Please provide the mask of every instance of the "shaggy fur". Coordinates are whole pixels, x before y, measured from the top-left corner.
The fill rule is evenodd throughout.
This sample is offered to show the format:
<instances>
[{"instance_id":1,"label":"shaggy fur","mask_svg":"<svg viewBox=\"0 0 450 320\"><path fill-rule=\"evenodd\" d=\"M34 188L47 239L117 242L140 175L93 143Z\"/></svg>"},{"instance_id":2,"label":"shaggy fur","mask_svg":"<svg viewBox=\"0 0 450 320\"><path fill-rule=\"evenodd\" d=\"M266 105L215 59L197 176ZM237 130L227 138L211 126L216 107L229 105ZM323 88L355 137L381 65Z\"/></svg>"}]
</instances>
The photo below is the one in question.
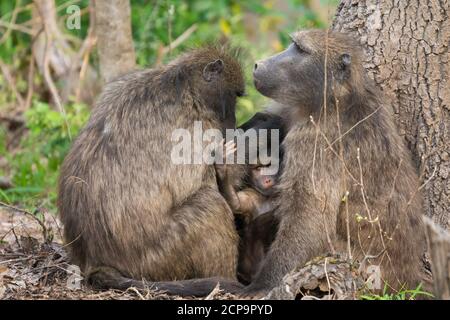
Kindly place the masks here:
<instances>
[{"instance_id":1,"label":"shaggy fur","mask_svg":"<svg viewBox=\"0 0 450 320\"><path fill-rule=\"evenodd\" d=\"M419 180L409 152L394 126L389 105L387 101L366 74L362 64L363 54L358 44L343 34L330 32L327 39L326 31L302 31L292 35L293 43L285 52L258 63L255 73L255 84L261 92L276 101L278 109L289 123L289 130L283 144L284 154L283 171L277 186L279 196L275 213L280 220L278 233L269 251L262 268L256 279L245 291L250 292L271 288L279 284L284 275L298 265L332 250L347 252L347 233L350 234L351 255L368 265L381 265L382 278L393 289L416 287L420 280L420 257L424 248L424 240L421 216L422 212L422 198L419 191ZM326 85L326 109L324 103L324 93ZM325 54L327 62L325 71Z\"/></svg>"},{"instance_id":2,"label":"shaggy fur","mask_svg":"<svg viewBox=\"0 0 450 320\"><path fill-rule=\"evenodd\" d=\"M234 225L233 214L218 190L213 166L204 164L174 165L170 158L172 146L171 136L174 129L183 128L193 132L194 121L202 121L203 129L235 127L235 97L244 91L244 82L240 65L231 51L221 48L209 47L191 51L162 68L139 71L124 76L106 85L93 111L89 121L74 143L62 166L59 183L58 206L60 215L65 227L65 240L70 250L72 261L89 275L96 275L94 283L101 287L105 286L123 288L134 279L152 281L176 280L217 276L235 280L237 258L238 236ZM205 66L219 59L223 61L223 71L214 79L206 81L204 75ZM182 294L182 284L165 287L163 283L155 288L170 290L177 286L175 293ZM217 281L207 285L212 289Z\"/></svg>"}]
</instances>

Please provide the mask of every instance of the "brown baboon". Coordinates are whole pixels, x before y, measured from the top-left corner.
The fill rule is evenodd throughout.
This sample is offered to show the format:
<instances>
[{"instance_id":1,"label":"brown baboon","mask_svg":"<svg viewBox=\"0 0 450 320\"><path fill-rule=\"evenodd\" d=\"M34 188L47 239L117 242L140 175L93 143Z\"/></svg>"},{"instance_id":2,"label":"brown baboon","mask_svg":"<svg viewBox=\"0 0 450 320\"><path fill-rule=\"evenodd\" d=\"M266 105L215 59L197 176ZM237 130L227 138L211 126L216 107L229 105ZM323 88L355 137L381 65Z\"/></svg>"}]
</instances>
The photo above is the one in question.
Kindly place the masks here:
<instances>
[{"instance_id":1,"label":"brown baboon","mask_svg":"<svg viewBox=\"0 0 450 320\"><path fill-rule=\"evenodd\" d=\"M420 279L420 257L423 251L422 202L419 190L419 179L410 155L403 140L398 134L391 118L389 106L381 93L367 76L363 66L363 55L358 43L344 34L315 30L295 33L292 37L292 44L282 52L255 64L254 73L255 86L262 94L273 99L284 118L288 120L288 131L283 142L284 156L281 175L275 187L278 191L275 214L280 221L277 235L256 278L244 291L248 294L267 290L279 284L283 276L295 267L318 255L334 250L347 252L367 265L377 265L381 267L382 280L393 289L416 287Z\"/></svg>"},{"instance_id":2,"label":"brown baboon","mask_svg":"<svg viewBox=\"0 0 450 320\"><path fill-rule=\"evenodd\" d=\"M274 187L278 178L278 171L264 174L264 169L271 164L264 165L256 159L252 162L247 152L248 162L245 166L243 184L238 191L234 181L235 177L236 166L229 166L224 162L215 164L218 181L219 189L227 201L235 216L237 228L240 238L237 274L239 281L248 284L257 272L266 253L276 234L278 222L273 213L275 196ZM271 130L278 130L278 146L282 142L285 132L282 118L274 114L259 112L239 128L245 133L249 130L255 130L256 136L261 141L261 129L267 131L267 144L257 144L257 156L260 150L265 147L272 158L279 163L282 157L281 152L275 153L279 148L271 149ZM236 149L234 142L230 141L225 146L224 161L229 153L233 153Z\"/></svg>"},{"instance_id":3,"label":"brown baboon","mask_svg":"<svg viewBox=\"0 0 450 320\"><path fill-rule=\"evenodd\" d=\"M278 175L278 171L268 174L264 174L264 168L270 166L270 163L266 164L262 164L258 159L248 159L249 155L247 151L246 158L248 162L244 167L243 188L237 192L235 183L237 166L230 166L225 163L227 155L235 151L236 145L229 141L225 146L224 160L223 164L215 163L216 172L218 179L219 190L221 191L234 213L242 215L248 221L261 214L272 210L272 196L274 192L274 188ZM280 116L268 113L258 112L255 116L239 128L244 134L250 130L254 130L258 141L264 139L260 137L260 130L263 129L268 134L265 140L268 145L259 144L249 147L258 149L257 157L262 147L267 148L268 153L280 163L282 154L272 154L271 147L271 130L278 130L278 145L281 144L284 134L284 127Z\"/></svg>"},{"instance_id":4,"label":"brown baboon","mask_svg":"<svg viewBox=\"0 0 450 320\"><path fill-rule=\"evenodd\" d=\"M192 137L195 121L200 121L204 130L211 128L235 128L235 98L243 94L244 82L240 66L233 51L222 48L207 47L184 54L166 66L130 73L106 85L88 122L74 143L62 166L59 184L58 207L65 229L65 240L69 245L72 261L79 265L95 286L123 289L132 286L142 287L144 278L154 288L175 294L192 295L205 295L218 283L216 278L190 281L162 282L195 278L221 277L228 279L221 282L226 289L233 290L237 288L236 273L238 238L232 213L218 189L213 165L201 164L175 165L170 157L174 142L170 139L175 129L185 129Z\"/></svg>"}]
</instances>

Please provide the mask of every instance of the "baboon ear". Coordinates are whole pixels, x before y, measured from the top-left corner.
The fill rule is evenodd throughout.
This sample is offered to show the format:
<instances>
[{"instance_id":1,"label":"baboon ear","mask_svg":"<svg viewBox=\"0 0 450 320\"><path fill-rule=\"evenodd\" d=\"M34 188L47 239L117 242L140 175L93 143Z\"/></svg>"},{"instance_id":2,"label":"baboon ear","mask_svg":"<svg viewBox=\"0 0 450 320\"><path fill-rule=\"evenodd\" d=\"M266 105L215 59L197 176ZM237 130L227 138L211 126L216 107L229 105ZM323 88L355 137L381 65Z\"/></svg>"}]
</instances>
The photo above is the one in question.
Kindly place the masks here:
<instances>
[{"instance_id":1,"label":"baboon ear","mask_svg":"<svg viewBox=\"0 0 450 320\"><path fill-rule=\"evenodd\" d=\"M341 55L339 59L340 61L340 77L339 75L340 80L345 80L349 78L350 77L351 63L351 57L349 54L345 53Z\"/></svg>"},{"instance_id":2,"label":"baboon ear","mask_svg":"<svg viewBox=\"0 0 450 320\"><path fill-rule=\"evenodd\" d=\"M223 61L220 59L218 59L214 61L207 64L203 70L203 78L207 81L209 82L223 71L224 65Z\"/></svg>"}]
</instances>

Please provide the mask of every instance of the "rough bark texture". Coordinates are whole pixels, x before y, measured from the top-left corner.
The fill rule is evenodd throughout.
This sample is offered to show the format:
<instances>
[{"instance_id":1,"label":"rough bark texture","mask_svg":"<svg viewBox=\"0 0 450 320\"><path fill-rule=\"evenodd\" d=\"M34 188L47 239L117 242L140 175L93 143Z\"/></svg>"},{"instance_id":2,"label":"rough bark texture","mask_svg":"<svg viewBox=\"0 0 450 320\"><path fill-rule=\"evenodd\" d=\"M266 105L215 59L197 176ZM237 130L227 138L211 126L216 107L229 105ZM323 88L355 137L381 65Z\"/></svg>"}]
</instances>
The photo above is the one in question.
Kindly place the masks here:
<instances>
[{"instance_id":1,"label":"rough bark texture","mask_svg":"<svg viewBox=\"0 0 450 320\"><path fill-rule=\"evenodd\" d=\"M370 75L392 100L392 105L400 132L405 138L415 157L422 176L422 181L427 182L423 189L425 197L425 213L442 226L448 228L450 224L450 85L449 77L450 61L449 45L450 37L449 0L342 0L339 6L331 29L348 33L359 39L366 49L367 57L365 65Z\"/></svg>"},{"instance_id":2,"label":"rough bark texture","mask_svg":"<svg viewBox=\"0 0 450 320\"><path fill-rule=\"evenodd\" d=\"M340 300L355 299L358 291L363 288L364 281L358 270L359 265L349 263L348 260L338 255L324 257L318 257L302 266L298 266L284 277L281 285L271 290L268 295L264 298L268 300L310 300L314 299L329 300Z\"/></svg>"},{"instance_id":3,"label":"rough bark texture","mask_svg":"<svg viewBox=\"0 0 450 320\"><path fill-rule=\"evenodd\" d=\"M431 219L424 217L424 221L426 226L426 231L428 247L428 251L430 255L432 264L431 264L434 281L434 288L435 298L441 300L443 299L450 300L450 233L437 226Z\"/></svg>"},{"instance_id":4,"label":"rough bark texture","mask_svg":"<svg viewBox=\"0 0 450 320\"><path fill-rule=\"evenodd\" d=\"M128 72L135 68L135 54L131 30L131 22L130 18L131 12L130 5L128 0L94 0L97 41L99 56L101 77L104 82L108 82L116 77Z\"/></svg>"}]
</instances>

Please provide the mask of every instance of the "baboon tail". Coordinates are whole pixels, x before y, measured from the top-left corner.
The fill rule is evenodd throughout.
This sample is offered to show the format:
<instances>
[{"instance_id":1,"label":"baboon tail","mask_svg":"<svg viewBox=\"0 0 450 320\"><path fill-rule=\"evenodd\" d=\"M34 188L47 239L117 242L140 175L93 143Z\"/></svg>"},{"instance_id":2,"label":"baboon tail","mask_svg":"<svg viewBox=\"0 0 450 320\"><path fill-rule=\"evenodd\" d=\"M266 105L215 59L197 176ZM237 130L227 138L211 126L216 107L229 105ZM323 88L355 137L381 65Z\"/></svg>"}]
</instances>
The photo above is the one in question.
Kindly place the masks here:
<instances>
[{"instance_id":1,"label":"baboon tail","mask_svg":"<svg viewBox=\"0 0 450 320\"><path fill-rule=\"evenodd\" d=\"M229 293L237 293L242 290L244 286L236 280L227 279L218 277L204 278L184 280L172 281L150 282L137 280L125 277L115 269L107 267L103 267L94 270L89 274L88 279L89 284L98 289L110 289L125 290L131 287L134 287L138 289L148 289L162 291L170 295L187 296L192 296L199 297L206 296L219 284L220 289Z\"/></svg>"}]
</instances>

